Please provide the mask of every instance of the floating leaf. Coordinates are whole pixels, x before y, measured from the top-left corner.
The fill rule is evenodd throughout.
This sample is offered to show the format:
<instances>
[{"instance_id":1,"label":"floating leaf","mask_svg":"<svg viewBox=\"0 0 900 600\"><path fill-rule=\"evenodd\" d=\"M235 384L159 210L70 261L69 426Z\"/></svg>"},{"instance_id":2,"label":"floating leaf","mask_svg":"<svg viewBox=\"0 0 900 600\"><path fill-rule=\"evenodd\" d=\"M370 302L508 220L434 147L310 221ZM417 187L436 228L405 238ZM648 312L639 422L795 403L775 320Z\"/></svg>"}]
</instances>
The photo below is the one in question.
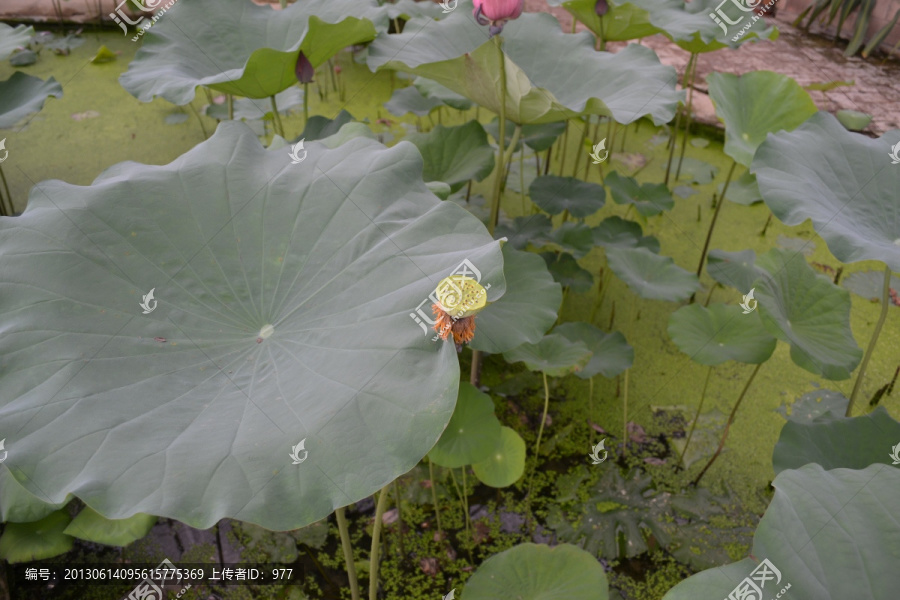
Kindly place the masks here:
<instances>
[{"instance_id":1,"label":"floating leaf","mask_svg":"<svg viewBox=\"0 0 900 600\"><path fill-rule=\"evenodd\" d=\"M884 280L884 275L883 271L863 271L852 273L841 280L841 285L848 290L873 302L881 302ZM900 278L892 274L889 286L896 291L900 291ZM897 303L891 303L896 307Z\"/></svg>"},{"instance_id":2,"label":"floating leaf","mask_svg":"<svg viewBox=\"0 0 900 600\"><path fill-rule=\"evenodd\" d=\"M584 293L590 290L593 285L593 277L590 272L582 268L571 254L565 253L544 252L540 256L545 260L547 267L555 281L577 293Z\"/></svg>"},{"instance_id":3,"label":"floating leaf","mask_svg":"<svg viewBox=\"0 0 900 600\"><path fill-rule=\"evenodd\" d=\"M0 60L5 60L18 48L22 48L28 45L31 39L34 34L34 30L32 26L19 25L14 28L4 23L0 23Z\"/></svg>"},{"instance_id":4,"label":"floating leaf","mask_svg":"<svg viewBox=\"0 0 900 600\"><path fill-rule=\"evenodd\" d=\"M849 322L851 302L848 292L835 285L826 277L816 274L801 256L785 250L774 249L757 259L757 265L766 271L754 285L760 313L763 323L767 330L778 338L791 344L791 359L799 366L813 373L832 380L848 379L863 356L853 337Z\"/></svg>"},{"instance_id":5,"label":"floating leaf","mask_svg":"<svg viewBox=\"0 0 900 600\"><path fill-rule=\"evenodd\" d=\"M29 66L34 64L37 62L38 56L34 51L28 49L24 49L13 54L9 61L12 66L16 67Z\"/></svg>"},{"instance_id":6,"label":"floating leaf","mask_svg":"<svg viewBox=\"0 0 900 600\"><path fill-rule=\"evenodd\" d=\"M693 182L701 185L711 183L720 169L706 162L688 157L685 157L682 162L681 174L679 180L684 179L688 179Z\"/></svg>"},{"instance_id":7,"label":"floating leaf","mask_svg":"<svg viewBox=\"0 0 900 600\"><path fill-rule=\"evenodd\" d=\"M841 392L825 389L820 389L806 393L788 407L782 406L775 410L781 414L790 421L802 424L807 424L817 420L830 420L844 417L849 400Z\"/></svg>"},{"instance_id":8,"label":"floating leaf","mask_svg":"<svg viewBox=\"0 0 900 600\"><path fill-rule=\"evenodd\" d=\"M183 123L188 120L188 115L183 112L174 112L167 115L163 121L167 124L172 125Z\"/></svg>"},{"instance_id":9,"label":"floating leaf","mask_svg":"<svg viewBox=\"0 0 900 600\"><path fill-rule=\"evenodd\" d=\"M520 250L524 250L530 241L540 239L549 234L552 229L552 224L550 218L542 214L535 214L526 216L516 217L511 224L503 225L498 225L495 232L497 237L506 237L510 246Z\"/></svg>"},{"instance_id":10,"label":"floating leaf","mask_svg":"<svg viewBox=\"0 0 900 600\"><path fill-rule=\"evenodd\" d=\"M630 368L634 359L634 350L626 341L625 337L619 332L606 333L591 324L583 322L566 322L554 328L553 333L561 335L573 342L582 342L593 354L587 365L575 373L579 378L587 379L599 373L607 378L612 378Z\"/></svg>"},{"instance_id":11,"label":"floating leaf","mask_svg":"<svg viewBox=\"0 0 900 600\"><path fill-rule=\"evenodd\" d=\"M608 583L603 567L592 555L577 547L569 544L562 544L552 547L530 543L522 543L488 558L466 582L465 593L466 600L495 600L499 598L515 598L519 600L541 600L555 597L570 600L608 600Z\"/></svg>"},{"instance_id":12,"label":"floating leaf","mask_svg":"<svg viewBox=\"0 0 900 600\"><path fill-rule=\"evenodd\" d=\"M455 409L449 423L436 444L427 455L434 463L447 468L457 468L485 460L495 448L500 434L501 425L494 413L494 404L490 397L467 382L461 382L459 389L459 393Z\"/></svg>"},{"instance_id":13,"label":"floating leaf","mask_svg":"<svg viewBox=\"0 0 900 600\"><path fill-rule=\"evenodd\" d=\"M592 229L584 223L567 222L544 236L544 241L556 246L565 252L571 253L576 259L584 257L594 246Z\"/></svg>"},{"instance_id":14,"label":"floating leaf","mask_svg":"<svg viewBox=\"0 0 900 600\"><path fill-rule=\"evenodd\" d=\"M762 199L755 176L749 172L745 172L739 177L729 182L726 199L735 203L747 206L751 205L762 200ZM720 197L725 183L720 183L717 188L717 192Z\"/></svg>"},{"instance_id":15,"label":"floating leaf","mask_svg":"<svg viewBox=\"0 0 900 600\"><path fill-rule=\"evenodd\" d=\"M438 201L422 184L419 153L408 143L389 148L360 137L331 150L321 142L306 143L306 161L293 166L287 150L266 150L246 124L222 122L212 137L167 166L126 162L109 168L89 187L46 181L33 189L24 215L0 221L1 317L6 333L0 340L6 375L0 379L0 422L16 435L16 480L46 501L60 502L71 492L109 518L119 520L141 512L170 518L204 529L229 516L276 530L294 529L322 519L335 509L366 497L416 464L434 445L452 413L460 376L454 344L435 344L410 316L441 280L467 259L479 269L491 303L505 293L501 250L479 221L453 203ZM142 315L140 300L152 287L159 307ZM308 459L292 466L290 450L304 439Z\"/></svg>"},{"instance_id":16,"label":"floating leaf","mask_svg":"<svg viewBox=\"0 0 900 600\"><path fill-rule=\"evenodd\" d=\"M606 195L604 187L600 185L583 181L570 177L561 177L553 175L546 175L535 178L529 188L529 198L548 214L555 215L567 211L576 218L583 218L591 215L603 207Z\"/></svg>"},{"instance_id":17,"label":"floating leaf","mask_svg":"<svg viewBox=\"0 0 900 600\"><path fill-rule=\"evenodd\" d=\"M100 48L95 55L91 60L91 63L100 64L114 61L119 57L103 44Z\"/></svg>"},{"instance_id":18,"label":"floating leaf","mask_svg":"<svg viewBox=\"0 0 900 600\"><path fill-rule=\"evenodd\" d=\"M900 170L890 164L890 148L900 142L900 130L890 130L878 139L848 132L829 113L819 112L793 132L782 132L769 137L760 147L751 169L756 174L763 197L770 210L784 223L793 226L810 219L817 233L825 239L829 249L838 260L849 263L865 260L877 260L888 265L895 272L900 272L900 212L896 207L896 192L900 187Z\"/></svg>"},{"instance_id":19,"label":"floating leaf","mask_svg":"<svg viewBox=\"0 0 900 600\"><path fill-rule=\"evenodd\" d=\"M770 358L777 344L776 340L762 328L756 311L745 315L739 306L719 304L712 304L708 309L695 303L676 310L669 318L668 333L673 342L694 361L704 365L715 366L730 360L753 364L761 364Z\"/></svg>"},{"instance_id":20,"label":"floating leaf","mask_svg":"<svg viewBox=\"0 0 900 600\"><path fill-rule=\"evenodd\" d=\"M620 248L608 248L606 253L609 266L617 276L625 282L631 290L643 298L677 302L689 298L700 286L696 275L677 266L671 258L659 255L646 248Z\"/></svg>"},{"instance_id":21,"label":"floating leaf","mask_svg":"<svg viewBox=\"0 0 900 600\"><path fill-rule=\"evenodd\" d=\"M438 125L428 133L412 134L405 138L419 149L424 161L423 178L427 181L442 181L450 185L451 192L457 191L470 180L482 181L494 170L494 150L488 143L486 133L480 124L474 120L455 127L445 127Z\"/></svg>"},{"instance_id":22,"label":"floating leaf","mask_svg":"<svg viewBox=\"0 0 900 600\"><path fill-rule=\"evenodd\" d=\"M524 472L526 451L525 442L513 429L502 425L493 452L484 460L472 465L473 471L478 479L487 486L498 488L503 488L511 485L520 479Z\"/></svg>"},{"instance_id":23,"label":"floating leaf","mask_svg":"<svg viewBox=\"0 0 900 600\"><path fill-rule=\"evenodd\" d=\"M591 357L591 353L585 344L579 341L572 341L560 334L551 334L543 337L537 344L524 344L504 353L504 359L509 363L523 362L529 370L541 372L551 377L559 377L579 371L586 366Z\"/></svg>"},{"instance_id":24,"label":"floating leaf","mask_svg":"<svg viewBox=\"0 0 900 600\"><path fill-rule=\"evenodd\" d=\"M419 90L412 86L395 90L390 99L383 105L392 115L400 117L410 113L420 116L426 116L434 110L441 107L443 104L440 100L424 96Z\"/></svg>"},{"instance_id":25,"label":"floating leaf","mask_svg":"<svg viewBox=\"0 0 900 600\"><path fill-rule=\"evenodd\" d=\"M674 207L674 201L666 185L662 184L645 183L640 186L634 178L620 175L615 170L606 175L604 182L609 187L613 200L618 204L632 204L642 216L651 216L659 214Z\"/></svg>"},{"instance_id":26,"label":"floating leaf","mask_svg":"<svg viewBox=\"0 0 900 600\"><path fill-rule=\"evenodd\" d=\"M721 284L732 287L744 293L749 292L756 280L766 272L762 269L756 266L756 253L752 250L747 250L736 252L728 252L716 249L709 252L707 266L707 271L712 278Z\"/></svg>"},{"instance_id":27,"label":"floating leaf","mask_svg":"<svg viewBox=\"0 0 900 600\"><path fill-rule=\"evenodd\" d=\"M802 254L807 257L811 257L814 253L816 246L816 244L810 240L799 238L793 238L780 234L776 239L776 245L780 248L793 251Z\"/></svg>"},{"instance_id":28,"label":"floating leaf","mask_svg":"<svg viewBox=\"0 0 900 600\"><path fill-rule=\"evenodd\" d=\"M613 216L606 219L593 229L593 238L594 244L607 248L616 247L644 247L655 253L660 252L660 245L658 239L652 236L644 236L641 226L637 223L623 219L617 216Z\"/></svg>"},{"instance_id":29,"label":"floating leaf","mask_svg":"<svg viewBox=\"0 0 900 600\"><path fill-rule=\"evenodd\" d=\"M139 513L125 519L107 519L89 507L85 507L65 529L64 533L83 540L107 545L124 547L147 535L157 521L157 517Z\"/></svg>"},{"instance_id":30,"label":"floating leaf","mask_svg":"<svg viewBox=\"0 0 900 600\"><path fill-rule=\"evenodd\" d=\"M0 82L0 129L9 129L16 125L19 121L32 113L40 111L48 97L61 98L63 94L62 87L52 76L45 81L35 77L17 71L8 79Z\"/></svg>"}]
</instances>

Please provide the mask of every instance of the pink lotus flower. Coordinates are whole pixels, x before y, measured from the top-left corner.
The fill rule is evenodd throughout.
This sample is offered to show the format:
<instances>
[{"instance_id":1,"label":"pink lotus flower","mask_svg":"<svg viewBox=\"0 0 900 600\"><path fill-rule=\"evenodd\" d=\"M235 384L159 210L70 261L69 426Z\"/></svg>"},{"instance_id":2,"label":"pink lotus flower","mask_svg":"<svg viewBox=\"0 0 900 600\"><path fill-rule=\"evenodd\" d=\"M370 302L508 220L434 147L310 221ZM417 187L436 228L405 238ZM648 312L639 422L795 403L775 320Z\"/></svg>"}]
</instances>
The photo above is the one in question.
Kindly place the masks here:
<instances>
[{"instance_id":1,"label":"pink lotus flower","mask_svg":"<svg viewBox=\"0 0 900 600\"><path fill-rule=\"evenodd\" d=\"M490 24L490 32L491 36L498 34L508 20L515 19L519 17L522 13L524 8L524 0L474 0L474 7L473 16L480 25L486 25Z\"/></svg>"}]
</instances>

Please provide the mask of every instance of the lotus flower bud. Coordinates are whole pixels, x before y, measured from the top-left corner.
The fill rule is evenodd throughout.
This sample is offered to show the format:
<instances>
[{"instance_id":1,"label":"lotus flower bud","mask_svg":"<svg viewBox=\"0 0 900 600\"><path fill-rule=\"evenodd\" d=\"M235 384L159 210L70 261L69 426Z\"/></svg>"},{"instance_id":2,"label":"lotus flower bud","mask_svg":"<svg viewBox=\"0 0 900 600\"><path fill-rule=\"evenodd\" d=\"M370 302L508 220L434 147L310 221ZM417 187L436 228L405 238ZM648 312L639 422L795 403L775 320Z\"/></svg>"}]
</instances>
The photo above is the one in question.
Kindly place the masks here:
<instances>
[{"instance_id":1,"label":"lotus flower bud","mask_svg":"<svg viewBox=\"0 0 900 600\"><path fill-rule=\"evenodd\" d=\"M595 13L600 17L604 16L608 12L609 8L607 0L597 0L595 7Z\"/></svg>"},{"instance_id":2,"label":"lotus flower bud","mask_svg":"<svg viewBox=\"0 0 900 600\"><path fill-rule=\"evenodd\" d=\"M315 74L315 69L305 55L302 50L299 53L295 69L295 73L297 78L300 83L311 83Z\"/></svg>"},{"instance_id":3,"label":"lotus flower bud","mask_svg":"<svg viewBox=\"0 0 900 600\"><path fill-rule=\"evenodd\" d=\"M490 24L490 30L491 36L498 34L502 29L505 23L509 20L518 18L522 14L524 7L524 0L474 0L474 8L473 15L476 21L481 25L486 25Z\"/></svg>"}]
</instances>

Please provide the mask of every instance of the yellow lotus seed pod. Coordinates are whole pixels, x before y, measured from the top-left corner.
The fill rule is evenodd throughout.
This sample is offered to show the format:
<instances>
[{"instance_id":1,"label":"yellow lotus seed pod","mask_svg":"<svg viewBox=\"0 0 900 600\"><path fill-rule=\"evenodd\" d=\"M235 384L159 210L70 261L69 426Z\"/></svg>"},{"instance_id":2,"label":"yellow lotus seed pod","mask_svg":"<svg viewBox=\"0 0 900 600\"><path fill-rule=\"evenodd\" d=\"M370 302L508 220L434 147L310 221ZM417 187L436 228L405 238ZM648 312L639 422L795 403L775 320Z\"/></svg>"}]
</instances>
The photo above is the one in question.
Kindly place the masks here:
<instances>
[{"instance_id":1,"label":"yellow lotus seed pod","mask_svg":"<svg viewBox=\"0 0 900 600\"><path fill-rule=\"evenodd\" d=\"M436 289L435 294L443 310L455 320L474 315L484 308L487 303L486 289L475 280L463 275L452 275L441 280Z\"/></svg>"}]
</instances>

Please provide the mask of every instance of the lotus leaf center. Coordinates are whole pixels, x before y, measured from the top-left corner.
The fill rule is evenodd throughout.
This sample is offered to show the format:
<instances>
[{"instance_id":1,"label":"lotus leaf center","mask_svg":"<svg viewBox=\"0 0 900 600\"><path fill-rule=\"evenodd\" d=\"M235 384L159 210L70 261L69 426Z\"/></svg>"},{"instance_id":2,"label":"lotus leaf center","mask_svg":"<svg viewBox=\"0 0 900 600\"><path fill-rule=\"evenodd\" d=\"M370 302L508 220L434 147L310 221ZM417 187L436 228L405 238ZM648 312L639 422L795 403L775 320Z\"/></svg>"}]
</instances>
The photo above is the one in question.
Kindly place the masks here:
<instances>
[{"instance_id":1,"label":"lotus leaf center","mask_svg":"<svg viewBox=\"0 0 900 600\"><path fill-rule=\"evenodd\" d=\"M275 330L272 324L265 324L261 329L259 333L258 337L262 339L266 339L272 335Z\"/></svg>"}]
</instances>

